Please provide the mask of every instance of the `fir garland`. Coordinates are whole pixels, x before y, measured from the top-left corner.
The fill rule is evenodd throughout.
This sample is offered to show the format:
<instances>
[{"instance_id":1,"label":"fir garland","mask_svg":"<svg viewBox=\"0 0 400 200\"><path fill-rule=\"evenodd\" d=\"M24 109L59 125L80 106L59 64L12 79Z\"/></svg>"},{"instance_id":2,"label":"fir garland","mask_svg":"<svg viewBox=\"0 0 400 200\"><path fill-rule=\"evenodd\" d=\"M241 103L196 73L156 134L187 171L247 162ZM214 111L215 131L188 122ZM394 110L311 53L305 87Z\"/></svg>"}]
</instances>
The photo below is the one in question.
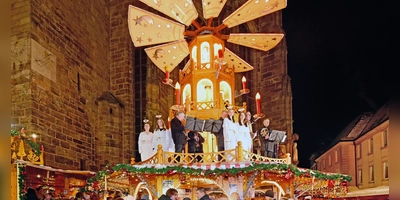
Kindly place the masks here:
<instances>
[{"instance_id":1,"label":"fir garland","mask_svg":"<svg viewBox=\"0 0 400 200\"><path fill-rule=\"evenodd\" d=\"M41 152L40 147L41 146L21 133L21 131L11 130L11 136L14 137L20 138L31 147L36 156L40 156Z\"/></svg>"},{"instance_id":2,"label":"fir garland","mask_svg":"<svg viewBox=\"0 0 400 200\"><path fill-rule=\"evenodd\" d=\"M27 172L26 171L26 167L21 165L18 165L18 167L19 173L18 178L19 198L21 200L26 200L27 196L26 195L26 190L25 186L26 182L26 176Z\"/></svg>"},{"instance_id":3,"label":"fir garland","mask_svg":"<svg viewBox=\"0 0 400 200\"><path fill-rule=\"evenodd\" d=\"M310 177L314 176L316 179L331 180L337 180L350 182L352 179L352 177L348 175L338 174L329 174L307 169L308 170L302 170L291 164L258 163L253 163L252 165L242 168L218 169L211 170L195 169L187 167L177 166L164 166L160 165L160 167L142 167L138 168L133 165L125 164L107 165L105 170L100 171L96 173L96 175L88 179L88 183L91 183L99 181L103 179L105 175L109 175L115 172L128 172L132 174L157 174L161 175L186 174L205 176L232 175L244 174L250 172L260 170L273 171L277 171L283 173L291 173L298 177Z\"/></svg>"}]
</instances>

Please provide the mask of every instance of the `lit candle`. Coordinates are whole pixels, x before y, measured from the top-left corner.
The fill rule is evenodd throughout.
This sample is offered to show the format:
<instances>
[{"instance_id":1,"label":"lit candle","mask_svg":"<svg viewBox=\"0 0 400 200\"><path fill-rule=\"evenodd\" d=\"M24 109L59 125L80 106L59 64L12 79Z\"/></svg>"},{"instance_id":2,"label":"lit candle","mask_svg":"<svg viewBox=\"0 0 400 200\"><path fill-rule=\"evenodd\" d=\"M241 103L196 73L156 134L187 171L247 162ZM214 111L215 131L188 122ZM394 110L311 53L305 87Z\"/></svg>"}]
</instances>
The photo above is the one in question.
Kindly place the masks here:
<instances>
[{"instance_id":1,"label":"lit candle","mask_svg":"<svg viewBox=\"0 0 400 200\"><path fill-rule=\"evenodd\" d=\"M168 117L168 129L170 129L170 123L171 125L170 117Z\"/></svg>"},{"instance_id":2,"label":"lit candle","mask_svg":"<svg viewBox=\"0 0 400 200\"><path fill-rule=\"evenodd\" d=\"M260 97L260 95L258 92L255 97L256 98L256 102L257 114L260 115L261 113Z\"/></svg>"},{"instance_id":3,"label":"lit candle","mask_svg":"<svg viewBox=\"0 0 400 200\"><path fill-rule=\"evenodd\" d=\"M223 53L222 49L219 49L218 52L218 56L219 58L223 58Z\"/></svg>"},{"instance_id":4,"label":"lit candle","mask_svg":"<svg viewBox=\"0 0 400 200\"><path fill-rule=\"evenodd\" d=\"M246 79L243 75L242 80L243 91L245 88L246 90Z\"/></svg>"},{"instance_id":5,"label":"lit candle","mask_svg":"<svg viewBox=\"0 0 400 200\"><path fill-rule=\"evenodd\" d=\"M36 142L37 135L36 134L32 134L33 141Z\"/></svg>"},{"instance_id":6,"label":"lit candle","mask_svg":"<svg viewBox=\"0 0 400 200\"><path fill-rule=\"evenodd\" d=\"M169 73L169 67L167 66L165 66L166 79L169 79L170 74Z\"/></svg>"},{"instance_id":7,"label":"lit candle","mask_svg":"<svg viewBox=\"0 0 400 200\"><path fill-rule=\"evenodd\" d=\"M176 91L176 105L180 105L180 84L177 82L175 86L175 91L176 89L175 93Z\"/></svg>"}]
</instances>

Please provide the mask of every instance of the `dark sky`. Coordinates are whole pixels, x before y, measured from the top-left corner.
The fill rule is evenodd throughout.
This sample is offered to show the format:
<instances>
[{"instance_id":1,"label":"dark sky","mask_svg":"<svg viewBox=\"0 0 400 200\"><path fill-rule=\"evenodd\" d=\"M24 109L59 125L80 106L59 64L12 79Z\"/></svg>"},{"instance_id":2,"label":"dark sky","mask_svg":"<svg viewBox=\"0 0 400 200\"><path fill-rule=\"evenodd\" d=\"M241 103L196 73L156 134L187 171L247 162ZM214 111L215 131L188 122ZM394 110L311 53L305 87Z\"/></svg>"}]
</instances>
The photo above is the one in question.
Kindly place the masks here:
<instances>
[{"instance_id":1,"label":"dark sky","mask_svg":"<svg viewBox=\"0 0 400 200\"><path fill-rule=\"evenodd\" d=\"M319 148L323 148L323 144L328 145L342 129L363 111L373 110L389 100L387 81L388 77L385 53L388 49L384 47L382 39L387 31L383 29L376 2L356 0L352 1L288 0L288 5L283 11L283 27L285 31L288 51L288 65L289 75L292 79L294 132L299 134L300 138L298 143L300 167L309 167L309 156Z\"/></svg>"}]
</instances>

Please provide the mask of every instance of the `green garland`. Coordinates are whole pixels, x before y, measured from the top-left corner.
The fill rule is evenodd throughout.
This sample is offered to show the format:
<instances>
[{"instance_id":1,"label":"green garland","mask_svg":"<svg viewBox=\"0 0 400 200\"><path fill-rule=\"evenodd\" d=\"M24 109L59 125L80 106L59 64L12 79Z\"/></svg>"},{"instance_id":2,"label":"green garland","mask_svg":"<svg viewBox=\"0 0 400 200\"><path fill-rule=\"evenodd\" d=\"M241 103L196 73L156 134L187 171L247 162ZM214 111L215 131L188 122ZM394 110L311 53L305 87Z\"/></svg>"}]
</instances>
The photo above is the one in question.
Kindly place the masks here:
<instances>
[{"instance_id":1,"label":"green garland","mask_svg":"<svg viewBox=\"0 0 400 200\"><path fill-rule=\"evenodd\" d=\"M137 174L152 174L171 175L176 173L181 174L186 174L206 176L229 175L235 175L242 174L254 171L262 170L271 171L278 171L282 173L292 173L298 177L311 177L313 176L317 179L330 180L337 180L350 182L352 179L352 177L348 175L336 174L332 174L324 173L312 170L301 170L295 166L290 164L281 164L259 163L254 163L250 166L241 168L220 169L208 170L196 169L179 166L169 166L157 168L152 167L148 167L138 168L134 166L129 164L125 164L107 165L105 170L97 172L95 176L88 179L88 183L92 183L104 179L104 175L109 175L115 172L127 172Z\"/></svg>"},{"instance_id":2,"label":"green garland","mask_svg":"<svg viewBox=\"0 0 400 200\"><path fill-rule=\"evenodd\" d=\"M26 180L26 167L24 166L18 165L19 174L18 176L18 180L19 196L20 200L26 200L27 197L26 194L25 184Z\"/></svg>"},{"instance_id":3,"label":"green garland","mask_svg":"<svg viewBox=\"0 0 400 200\"><path fill-rule=\"evenodd\" d=\"M40 156L41 152L40 147L40 145L35 142L32 140L31 140L25 136L24 137L20 131L12 130L11 131L11 136L14 137L19 137L32 148L32 149L36 156Z\"/></svg>"}]
</instances>

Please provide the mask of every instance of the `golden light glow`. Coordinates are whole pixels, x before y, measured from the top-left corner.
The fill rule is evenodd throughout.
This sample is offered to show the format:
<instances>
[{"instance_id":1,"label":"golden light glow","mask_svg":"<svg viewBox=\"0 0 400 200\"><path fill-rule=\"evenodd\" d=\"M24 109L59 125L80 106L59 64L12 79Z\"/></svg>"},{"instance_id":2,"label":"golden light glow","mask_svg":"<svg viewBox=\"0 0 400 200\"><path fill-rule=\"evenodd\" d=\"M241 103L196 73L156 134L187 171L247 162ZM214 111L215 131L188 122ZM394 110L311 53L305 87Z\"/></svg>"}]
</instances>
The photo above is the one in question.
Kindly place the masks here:
<instances>
[{"instance_id":1,"label":"golden light glow","mask_svg":"<svg viewBox=\"0 0 400 200\"><path fill-rule=\"evenodd\" d=\"M249 0L229 16L225 19L223 20L223 24L228 25L226 26L230 28L238 25L266 15L282 9L286 7L288 5L287 4L286 0L277 0L261 1L257 1Z\"/></svg>"},{"instance_id":2,"label":"golden light glow","mask_svg":"<svg viewBox=\"0 0 400 200\"><path fill-rule=\"evenodd\" d=\"M243 75L242 80L242 82L246 82L246 79Z\"/></svg>"},{"instance_id":3,"label":"golden light glow","mask_svg":"<svg viewBox=\"0 0 400 200\"><path fill-rule=\"evenodd\" d=\"M233 43L264 51L267 51L273 48L278 44L279 44L282 39L284 36L284 34L276 33L275 35L274 33L270 34L248 34L241 33L237 34L230 34L228 39L227 42Z\"/></svg>"},{"instance_id":4,"label":"golden light glow","mask_svg":"<svg viewBox=\"0 0 400 200\"><path fill-rule=\"evenodd\" d=\"M245 61L231 51L227 48L225 46L224 57L225 58L226 58L227 65L235 68L235 73L245 72L248 71L253 70L253 67Z\"/></svg>"},{"instance_id":5,"label":"golden light glow","mask_svg":"<svg viewBox=\"0 0 400 200\"><path fill-rule=\"evenodd\" d=\"M37 135L36 134L32 134L32 138L35 139L37 138Z\"/></svg>"},{"instance_id":6,"label":"golden light glow","mask_svg":"<svg viewBox=\"0 0 400 200\"><path fill-rule=\"evenodd\" d=\"M258 92L255 97L257 101L259 98L260 100L260 94Z\"/></svg>"},{"instance_id":7,"label":"golden light glow","mask_svg":"<svg viewBox=\"0 0 400 200\"><path fill-rule=\"evenodd\" d=\"M188 26L192 23L193 20L197 19L198 15L197 11L193 4L194 3L190 0L181 1L171 0L140 0L140 1L172 18Z\"/></svg>"},{"instance_id":8,"label":"golden light glow","mask_svg":"<svg viewBox=\"0 0 400 200\"><path fill-rule=\"evenodd\" d=\"M169 71L171 71L189 54L189 50L187 42L185 40L181 40L179 41L173 42L148 48L145 49L145 51L148 56L151 60L158 68L164 72L165 72L165 66L168 65Z\"/></svg>"},{"instance_id":9,"label":"golden light glow","mask_svg":"<svg viewBox=\"0 0 400 200\"><path fill-rule=\"evenodd\" d=\"M207 0L203 0L202 3L203 11L203 15L205 19L208 19L212 17L214 18L218 17L222 9L226 3L228 1L216 1L218 0L211 1Z\"/></svg>"},{"instance_id":10,"label":"golden light glow","mask_svg":"<svg viewBox=\"0 0 400 200\"><path fill-rule=\"evenodd\" d=\"M130 5L128 11L128 26L130 35L135 47L145 46L155 44L170 42L178 40L183 40L184 36L185 26L181 24L152 13L134 6Z\"/></svg>"}]
</instances>

